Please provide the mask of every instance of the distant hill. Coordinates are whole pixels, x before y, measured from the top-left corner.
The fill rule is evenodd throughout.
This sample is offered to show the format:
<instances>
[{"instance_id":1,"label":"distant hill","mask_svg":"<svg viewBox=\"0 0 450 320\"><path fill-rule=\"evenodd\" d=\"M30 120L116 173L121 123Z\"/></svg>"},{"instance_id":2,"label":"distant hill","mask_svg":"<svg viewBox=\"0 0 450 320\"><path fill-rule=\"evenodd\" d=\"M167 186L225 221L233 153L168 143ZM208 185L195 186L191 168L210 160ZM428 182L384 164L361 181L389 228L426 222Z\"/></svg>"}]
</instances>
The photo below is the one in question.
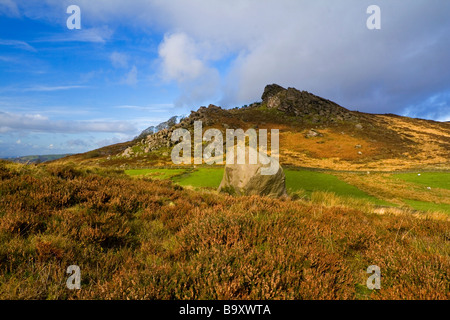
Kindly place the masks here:
<instances>
[{"instance_id":1,"label":"distant hill","mask_svg":"<svg viewBox=\"0 0 450 320\"><path fill-rule=\"evenodd\" d=\"M170 154L174 144L170 139L172 131L177 128L185 128L193 132L193 122L200 120L203 124L203 131L213 127L220 130L225 134L225 129L280 129L280 163L285 166L307 167L340 170L374 170L385 171L424 168L450 170L450 123L404 117L392 114L371 114L349 110L331 101L308 92L273 84L266 87L262 96L262 100L240 108L226 109L212 105L202 107L183 118L172 118L156 131L151 128L132 141L105 147L82 154L66 157L56 162L74 162L82 164L119 167L131 167L168 166L172 165Z\"/></svg>"},{"instance_id":2,"label":"distant hill","mask_svg":"<svg viewBox=\"0 0 450 320\"><path fill-rule=\"evenodd\" d=\"M44 162L56 160L64 157L72 155L73 154L55 154L51 155L33 155L29 156L15 157L5 158L5 161L6 160L18 163L29 164L33 164L42 163Z\"/></svg>"}]
</instances>

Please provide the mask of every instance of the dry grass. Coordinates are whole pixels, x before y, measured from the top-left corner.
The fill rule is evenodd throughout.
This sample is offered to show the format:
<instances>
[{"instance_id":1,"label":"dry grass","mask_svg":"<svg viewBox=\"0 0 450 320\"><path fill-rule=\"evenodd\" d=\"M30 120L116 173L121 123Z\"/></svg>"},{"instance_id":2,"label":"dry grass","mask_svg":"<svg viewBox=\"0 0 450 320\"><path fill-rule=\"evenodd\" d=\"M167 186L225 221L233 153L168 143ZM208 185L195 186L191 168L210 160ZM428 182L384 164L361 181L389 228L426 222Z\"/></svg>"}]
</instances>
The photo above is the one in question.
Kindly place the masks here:
<instances>
[{"instance_id":1,"label":"dry grass","mask_svg":"<svg viewBox=\"0 0 450 320\"><path fill-rule=\"evenodd\" d=\"M128 178L119 172L70 167L26 167L0 164L0 298L5 299L284 299L449 299L450 241L448 220L419 219L411 215L375 214L371 207L359 207L356 203L346 202L327 194L314 194L312 203L301 200L276 200L253 196L237 198L210 192L196 192L177 187L166 181L140 180ZM67 265L80 265L82 282L80 291L70 291L65 286ZM364 287L368 276L365 271L369 265L378 265L382 271L381 290L370 291Z\"/></svg>"},{"instance_id":2,"label":"dry grass","mask_svg":"<svg viewBox=\"0 0 450 320\"><path fill-rule=\"evenodd\" d=\"M280 161L282 165L288 165L336 170L381 171L409 170L419 168L450 170L450 123L437 122L390 115L378 115L353 112L363 129L356 129L356 122L330 122L325 118L317 123L312 123L301 117L290 116L274 109L268 109L263 106L247 108L206 112L202 117L204 124L203 129L214 128L224 131L226 126L231 128L280 129ZM136 157L126 158L114 156L121 154L127 147L135 145L139 142L135 141L110 146L59 160L55 163L65 164L72 162L85 165L134 168L153 166L168 166L173 165L170 158L170 150L160 150ZM325 135L307 140L304 136L312 127ZM361 144L360 150L354 147Z\"/></svg>"},{"instance_id":3,"label":"dry grass","mask_svg":"<svg viewBox=\"0 0 450 320\"><path fill-rule=\"evenodd\" d=\"M289 150L290 152L305 153L311 157L320 159L325 158L337 158L343 160L359 160L376 155L379 151L381 143L376 143L363 138L354 137L348 134L337 132L335 130L325 129L319 131L324 137L305 138L306 131L297 133L291 132L285 132L280 135L280 150ZM361 145L362 149L355 148L356 145ZM363 154L359 156L358 151L362 152Z\"/></svg>"}]
</instances>

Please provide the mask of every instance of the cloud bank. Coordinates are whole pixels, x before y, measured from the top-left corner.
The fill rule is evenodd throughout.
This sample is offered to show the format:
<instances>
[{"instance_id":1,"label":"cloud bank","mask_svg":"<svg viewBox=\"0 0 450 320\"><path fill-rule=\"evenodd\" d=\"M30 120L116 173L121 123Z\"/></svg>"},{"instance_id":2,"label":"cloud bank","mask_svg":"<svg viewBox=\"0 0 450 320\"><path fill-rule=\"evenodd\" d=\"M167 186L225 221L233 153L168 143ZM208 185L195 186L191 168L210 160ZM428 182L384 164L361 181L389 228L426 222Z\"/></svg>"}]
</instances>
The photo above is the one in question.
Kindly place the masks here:
<instances>
[{"instance_id":1,"label":"cloud bank","mask_svg":"<svg viewBox=\"0 0 450 320\"><path fill-rule=\"evenodd\" d=\"M39 114L21 114L5 112L0 112L0 133L17 132L36 132L59 133L76 133L97 132L126 133L135 132L137 131L134 125L126 121L76 121L52 120Z\"/></svg>"},{"instance_id":2,"label":"cloud bank","mask_svg":"<svg viewBox=\"0 0 450 320\"><path fill-rule=\"evenodd\" d=\"M83 22L87 27L114 30L115 26L126 24L137 29L150 29L164 35L158 49L160 79L177 83L180 90L176 105L191 105L205 101L218 102L225 106L234 106L259 100L265 84L274 83L309 91L335 101L345 107L355 110L377 113L402 113L414 116L438 116L443 119L449 116L450 62L448 58L450 31L450 2L443 0L423 0L401 1L377 0L376 4L381 8L381 30L367 30L367 8L373 1L359 0L323 1L289 0L274 1L244 0L170 0L137 0L130 2L115 0L80 0L76 3L82 8ZM26 1L4 1L4 9L33 17L39 13L50 19L60 20L58 12L73 1L44 0L47 11L28 5ZM435 95L441 98L439 103L428 104ZM117 55L114 63L124 64ZM135 78L132 72L128 83L133 83ZM109 34L99 39L107 39L114 36Z\"/></svg>"}]
</instances>

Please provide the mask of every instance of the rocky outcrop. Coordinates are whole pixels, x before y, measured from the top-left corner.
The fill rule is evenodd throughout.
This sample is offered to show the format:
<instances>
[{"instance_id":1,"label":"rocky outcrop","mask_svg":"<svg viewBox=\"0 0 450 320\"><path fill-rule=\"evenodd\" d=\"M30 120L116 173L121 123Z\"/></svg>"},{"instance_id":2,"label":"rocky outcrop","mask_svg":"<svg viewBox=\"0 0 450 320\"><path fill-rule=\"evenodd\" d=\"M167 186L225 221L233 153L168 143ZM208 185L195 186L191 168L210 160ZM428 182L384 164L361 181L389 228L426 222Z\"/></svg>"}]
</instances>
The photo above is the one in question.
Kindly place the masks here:
<instances>
[{"instance_id":1,"label":"rocky outcrop","mask_svg":"<svg viewBox=\"0 0 450 320\"><path fill-rule=\"evenodd\" d=\"M267 85L264 90L262 97L262 100L265 102L269 100L271 98L275 96L280 92L285 91L286 89L279 85L275 84L270 84L272 85Z\"/></svg>"},{"instance_id":2,"label":"rocky outcrop","mask_svg":"<svg viewBox=\"0 0 450 320\"><path fill-rule=\"evenodd\" d=\"M262 96L262 103L266 105L268 109L276 109L289 116L294 116L307 123L322 123L327 124L345 121L354 123L355 128L362 129L360 122L356 114L344 108L329 100L314 95L306 91L300 91L294 88L290 88L286 89L276 84L267 85ZM218 106L211 104L207 107L203 106L196 111L192 111L188 117L173 117L166 121L155 127L150 127L142 132L140 136L136 139L136 145L125 150L121 155L127 157L139 156L165 147L170 148L175 144L170 139L173 131L178 128L193 129L194 121L201 121L203 128L212 127L219 128L223 130L234 127L225 121L234 118L233 110L225 110ZM320 133L312 129L305 135L308 138L324 136ZM260 103L256 103L240 109L245 110L259 107ZM244 117L239 120L246 122L251 122L252 118ZM259 128L256 123L253 128Z\"/></svg>"},{"instance_id":3,"label":"rocky outcrop","mask_svg":"<svg viewBox=\"0 0 450 320\"><path fill-rule=\"evenodd\" d=\"M184 128L188 129L192 128L195 121L201 121L204 128L205 127L214 124L214 120L215 116L220 115L225 111L217 106L211 104L207 107L202 106L196 111L192 111L188 117L179 117L175 116L155 127L150 127L142 132L147 133L144 137L142 133L136 140L139 141L132 147L127 148L120 156L129 157L140 156L164 147L171 148L175 143L171 141L172 132L178 128ZM154 129L154 133L150 132Z\"/></svg>"},{"instance_id":4,"label":"rocky outcrop","mask_svg":"<svg viewBox=\"0 0 450 320\"><path fill-rule=\"evenodd\" d=\"M301 117L309 117L313 123L326 122L351 121L357 121L358 119L352 112L331 101L314 95L306 91L300 91L294 88L290 88L286 89L276 84L267 85L262 96L263 103L265 103L269 109L276 109L292 116Z\"/></svg>"}]
</instances>

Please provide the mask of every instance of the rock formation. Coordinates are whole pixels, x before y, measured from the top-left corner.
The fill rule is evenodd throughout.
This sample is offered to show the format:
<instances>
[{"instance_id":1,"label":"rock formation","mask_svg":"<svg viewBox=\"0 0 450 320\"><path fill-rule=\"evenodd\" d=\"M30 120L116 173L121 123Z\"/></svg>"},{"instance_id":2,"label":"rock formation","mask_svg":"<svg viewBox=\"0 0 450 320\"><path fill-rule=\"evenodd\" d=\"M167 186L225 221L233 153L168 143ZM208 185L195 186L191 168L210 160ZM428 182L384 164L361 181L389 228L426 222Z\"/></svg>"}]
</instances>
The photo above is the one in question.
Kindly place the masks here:
<instances>
[{"instance_id":1,"label":"rock formation","mask_svg":"<svg viewBox=\"0 0 450 320\"><path fill-rule=\"evenodd\" d=\"M287 195L285 183L285 175L283 170L275 158L270 157L270 163L266 164L257 163L259 164L237 164L236 161L232 164L227 164L225 167L223 179L218 189L219 192L225 192L238 195L258 195L272 197L281 197ZM262 168L268 168L271 166L275 166L274 174L268 175L262 175Z\"/></svg>"},{"instance_id":2,"label":"rock formation","mask_svg":"<svg viewBox=\"0 0 450 320\"><path fill-rule=\"evenodd\" d=\"M310 117L313 123L326 122L349 121L357 121L358 119L353 113L346 109L331 101L314 95L306 91L300 91L294 88L290 88L286 89L276 84L266 85L262 98L263 101L269 109L276 109L283 112L288 115L300 117Z\"/></svg>"}]
</instances>

